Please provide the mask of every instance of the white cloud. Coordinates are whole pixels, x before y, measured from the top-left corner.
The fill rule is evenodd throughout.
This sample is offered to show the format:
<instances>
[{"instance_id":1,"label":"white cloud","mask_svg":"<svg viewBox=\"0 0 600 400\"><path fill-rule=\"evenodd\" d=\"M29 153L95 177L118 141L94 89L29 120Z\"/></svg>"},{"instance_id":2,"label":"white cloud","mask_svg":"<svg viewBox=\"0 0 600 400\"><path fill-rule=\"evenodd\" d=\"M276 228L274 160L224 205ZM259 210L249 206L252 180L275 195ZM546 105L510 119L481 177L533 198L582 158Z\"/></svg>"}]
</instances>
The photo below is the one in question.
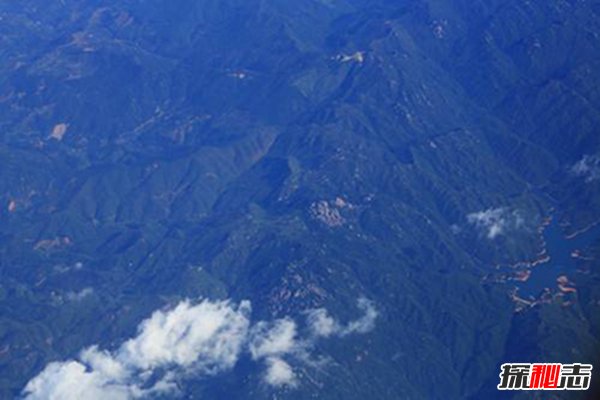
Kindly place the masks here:
<instances>
[{"instance_id":1,"label":"white cloud","mask_svg":"<svg viewBox=\"0 0 600 400\"><path fill-rule=\"evenodd\" d=\"M354 321L351 321L342 331L342 336L350 334L363 334L368 332L374 329L375 325L375 321L378 316L378 313L373 303L367 299L361 297L358 302L358 307L363 311L364 315L360 318Z\"/></svg>"},{"instance_id":2,"label":"white cloud","mask_svg":"<svg viewBox=\"0 0 600 400\"><path fill-rule=\"evenodd\" d=\"M37 376L28 383L25 389L28 400L77 400L81 399L96 400L108 399L123 400L139 397L140 393L136 386L124 383L122 379L114 380L100 372L94 371L88 371L86 366L76 360L62 363L51 363Z\"/></svg>"},{"instance_id":3,"label":"white cloud","mask_svg":"<svg viewBox=\"0 0 600 400\"><path fill-rule=\"evenodd\" d=\"M469 214L467 217L468 222L474 225L485 233L489 239L494 239L499 236L505 234L507 231L522 228L525 224L525 220L518 210L511 211L503 207L501 208L493 208Z\"/></svg>"},{"instance_id":4,"label":"white cloud","mask_svg":"<svg viewBox=\"0 0 600 400\"><path fill-rule=\"evenodd\" d=\"M571 172L577 176L584 177L587 182L591 182L600 179L600 156L596 155L584 155L582 159L576 163L571 167Z\"/></svg>"},{"instance_id":5,"label":"white cloud","mask_svg":"<svg viewBox=\"0 0 600 400\"><path fill-rule=\"evenodd\" d=\"M297 385L296 376L291 366L287 362L280 358L276 357L269 357L267 360L267 370L265 374L265 382L272 386L289 386L293 387Z\"/></svg>"},{"instance_id":6,"label":"white cloud","mask_svg":"<svg viewBox=\"0 0 600 400\"><path fill-rule=\"evenodd\" d=\"M211 302L207 300L195 305L184 301L169 311L156 311L151 317L140 324L137 336L125 342L113 353L99 350L93 346L81 352L79 360L50 364L26 385L24 392L27 400L44 399L129 399L141 397L160 391L174 390L173 373L178 369L203 374L209 374L234 367L242 350L248 333L250 302L243 302L237 307L226 301ZM155 385L148 384L148 379L156 372L160 373L162 368L168 371Z\"/></svg>"},{"instance_id":7,"label":"white cloud","mask_svg":"<svg viewBox=\"0 0 600 400\"><path fill-rule=\"evenodd\" d=\"M258 359L270 356L286 354L296 351L298 347L296 340L297 330L296 323L288 318L277 320L273 323L269 323L262 321L256 324L252 331L249 346L250 353L254 359Z\"/></svg>"},{"instance_id":8,"label":"white cloud","mask_svg":"<svg viewBox=\"0 0 600 400\"><path fill-rule=\"evenodd\" d=\"M369 300L361 297L358 301L358 306L364 314L359 318L349 322L346 326L342 324L329 315L328 311L322 308L312 310L308 312L307 322L314 336L323 337L337 336L341 337L353 334L364 334L374 329L376 320L378 316L378 312L373 303Z\"/></svg>"},{"instance_id":9,"label":"white cloud","mask_svg":"<svg viewBox=\"0 0 600 400\"><path fill-rule=\"evenodd\" d=\"M185 300L170 312L158 311L140 325L137 336L124 343L118 357L128 364L141 369L151 369L167 365L176 365L184 367L194 366L194 369L204 373L212 373L231 368L236 362L245 340L249 326L250 303L244 301L236 310L227 302L219 302L213 303L206 301L194 306Z\"/></svg>"},{"instance_id":10,"label":"white cloud","mask_svg":"<svg viewBox=\"0 0 600 400\"><path fill-rule=\"evenodd\" d=\"M326 309L320 308L309 311L307 321L312 332L315 336L326 337L332 336L340 331L340 327L338 323L335 319L331 317Z\"/></svg>"},{"instance_id":11,"label":"white cloud","mask_svg":"<svg viewBox=\"0 0 600 400\"><path fill-rule=\"evenodd\" d=\"M90 367L90 369L112 380L118 380L122 378L127 378L129 375L129 371L121 362L116 359L108 352L99 350L97 346L92 346L82 351L80 357L82 362Z\"/></svg>"},{"instance_id":12,"label":"white cloud","mask_svg":"<svg viewBox=\"0 0 600 400\"><path fill-rule=\"evenodd\" d=\"M311 362L308 353L318 338L334 335L343 336L353 333L365 333L374 328L377 312L370 300L360 299L358 306L365 313L362 317L343 326L322 309L310 311L307 321L313 335L306 339L300 339L296 322L287 317L270 322L261 321L252 326L249 319L251 307L249 302L243 301L237 306L228 301L204 301L194 304L186 300L169 310L158 310L139 325L137 335L126 341L113 352L100 350L96 345L82 351L77 360L49 363L41 373L28 382L23 392L26 400L114 399L119 400L142 398L159 393L163 394L177 391L177 383L181 376L192 374L207 376L232 369L244 352L248 352L252 359L265 364L264 382L271 386L297 386L297 377L289 361Z\"/></svg>"},{"instance_id":13,"label":"white cloud","mask_svg":"<svg viewBox=\"0 0 600 400\"><path fill-rule=\"evenodd\" d=\"M305 358L304 354L307 343L298 340L297 335L297 326L295 322L288 318L283 318L275 321L271 323L263 321L256 324L251 332L248 347L253 360L265 360L267 368L264 378L265 383L272 386L288 386L293 387L297 385L296 377L291 366L282 357L293 357L301 359Z\"/></svg>"}]
</instances>

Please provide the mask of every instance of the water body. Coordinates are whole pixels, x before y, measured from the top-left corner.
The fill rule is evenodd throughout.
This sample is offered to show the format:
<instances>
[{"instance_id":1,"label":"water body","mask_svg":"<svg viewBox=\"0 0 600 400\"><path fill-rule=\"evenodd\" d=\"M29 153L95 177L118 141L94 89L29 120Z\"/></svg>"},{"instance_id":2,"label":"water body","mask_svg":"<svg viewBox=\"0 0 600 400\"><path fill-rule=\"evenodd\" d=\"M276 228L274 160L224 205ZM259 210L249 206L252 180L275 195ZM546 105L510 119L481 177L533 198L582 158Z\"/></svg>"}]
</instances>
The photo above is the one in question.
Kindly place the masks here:
<instances>
[{"instance_id":1,"label":"water body","mask_svg":"<svg viewBox=\"0 0 600 400\"><path fill-rule=\"evenodd\" d=\"M585 255L586 253L585 249L600 239L600 224L598 224L572 238L567 238L558 223L557 219L553 218L552 222L547 226L543 233L546 244L547 253L550 257L550 261L538 265L532 268L532 273L527 282L519 282L518 284L520 297L526 298L531 296L536 297L546 288L557 288L556 280L559 276L564 275L568 277L572 277L577 267L577 259L571 256L573 252L579 250Z\"/></svg>"}]
</instances>

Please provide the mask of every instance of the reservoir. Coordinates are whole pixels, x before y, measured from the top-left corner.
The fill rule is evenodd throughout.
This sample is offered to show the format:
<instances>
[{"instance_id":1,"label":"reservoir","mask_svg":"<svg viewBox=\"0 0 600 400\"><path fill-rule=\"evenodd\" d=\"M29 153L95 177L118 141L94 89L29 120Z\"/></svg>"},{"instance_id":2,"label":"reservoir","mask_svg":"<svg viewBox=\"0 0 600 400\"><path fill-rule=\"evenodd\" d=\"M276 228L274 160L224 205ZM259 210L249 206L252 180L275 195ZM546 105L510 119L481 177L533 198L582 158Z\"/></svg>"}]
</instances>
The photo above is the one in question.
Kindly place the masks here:
<instances>
[{"instance_id":1,"label":"reservoir","mask_svg":"<svg viewBox=\"0 0 600 400\"><path fill-rule=\"evenodd\" d=\"M600 239L600 224L596 224L572 237L567 237L561 228L556 218L553 218L550 224L545 228L543 233L546 246L547 254L551 257L548 262L539 264L532 268L530 278L525 282L518 282L519 296L523 298L537 297L546 288L557 288L557 278L563 274L570 278L572 277L577 268L577 259L572 255L580 252L584 255L590 254L586 249L596 241Z\"/></svg>"}]
</instances>

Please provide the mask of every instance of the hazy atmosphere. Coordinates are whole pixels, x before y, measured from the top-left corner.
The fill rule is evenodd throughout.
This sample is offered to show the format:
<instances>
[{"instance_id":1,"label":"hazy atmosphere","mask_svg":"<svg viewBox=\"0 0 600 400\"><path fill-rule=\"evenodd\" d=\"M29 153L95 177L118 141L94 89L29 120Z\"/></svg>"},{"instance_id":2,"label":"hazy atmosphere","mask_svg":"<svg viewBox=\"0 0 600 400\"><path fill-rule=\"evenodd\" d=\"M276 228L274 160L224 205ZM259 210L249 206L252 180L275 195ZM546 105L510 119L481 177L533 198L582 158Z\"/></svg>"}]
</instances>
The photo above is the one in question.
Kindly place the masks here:
<instances>
[{"instance_id":1,"label":"hazy atmosphere","mask_svg":"<svg viewBox=\"0 0 600 400\"><path fill-rule=\"evenodd\" d=\"M46 400L163 399L595 399L600 393L600 44L600 2L577 0L25 0L0 2L0 399ZM563 364L555 383L539 365ZM518 382L511 363L527 364L522 389Z\"/></svg>"}]
</instances>

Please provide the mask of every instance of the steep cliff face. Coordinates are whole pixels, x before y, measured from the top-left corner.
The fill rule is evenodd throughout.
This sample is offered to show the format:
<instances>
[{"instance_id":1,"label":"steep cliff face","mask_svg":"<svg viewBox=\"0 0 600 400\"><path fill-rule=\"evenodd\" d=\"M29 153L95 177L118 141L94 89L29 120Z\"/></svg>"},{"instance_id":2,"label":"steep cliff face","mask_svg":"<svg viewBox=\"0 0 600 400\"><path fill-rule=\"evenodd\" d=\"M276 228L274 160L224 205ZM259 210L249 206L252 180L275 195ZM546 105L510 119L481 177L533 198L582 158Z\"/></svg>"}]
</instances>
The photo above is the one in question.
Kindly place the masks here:
<instances>
[{"instance_id":1,"label":"steep cliff face","mask_svg":"<svg viewBox=\"0 0 600 400\"><path fill-rule=\"evenodd\" d=\"M272 388L261 382L261 371L243 362L223 376L209 379L187 375L178 384L190 398L269 398L280 392L291 398L449 398L494 396L499 363L524 353L531 362L584 362L593 359L599 336L595 307L599 303L597 250L581 249L586 255L569 277L579 290L566 296L555 286L550 295L515 314L513 275L495 267L535 259L544 245L540 232L545 218L552 214L570 235L600 219L600 155L598 74L600 3L584 1L282 1L65 1L46 4L32 0L0 5L0 322L0 397L13 397L50 361L68 359L90 344L115 349L151 311L184 298L251 299L256 318L302 317L309 310L323 306L346 321L357 317L353 305L360 296L371 300L379 312L374 329L365 335L321 342L313 351L328 362L293 364L299 380L294 387Z\"/></svg>"}]
</instances>

